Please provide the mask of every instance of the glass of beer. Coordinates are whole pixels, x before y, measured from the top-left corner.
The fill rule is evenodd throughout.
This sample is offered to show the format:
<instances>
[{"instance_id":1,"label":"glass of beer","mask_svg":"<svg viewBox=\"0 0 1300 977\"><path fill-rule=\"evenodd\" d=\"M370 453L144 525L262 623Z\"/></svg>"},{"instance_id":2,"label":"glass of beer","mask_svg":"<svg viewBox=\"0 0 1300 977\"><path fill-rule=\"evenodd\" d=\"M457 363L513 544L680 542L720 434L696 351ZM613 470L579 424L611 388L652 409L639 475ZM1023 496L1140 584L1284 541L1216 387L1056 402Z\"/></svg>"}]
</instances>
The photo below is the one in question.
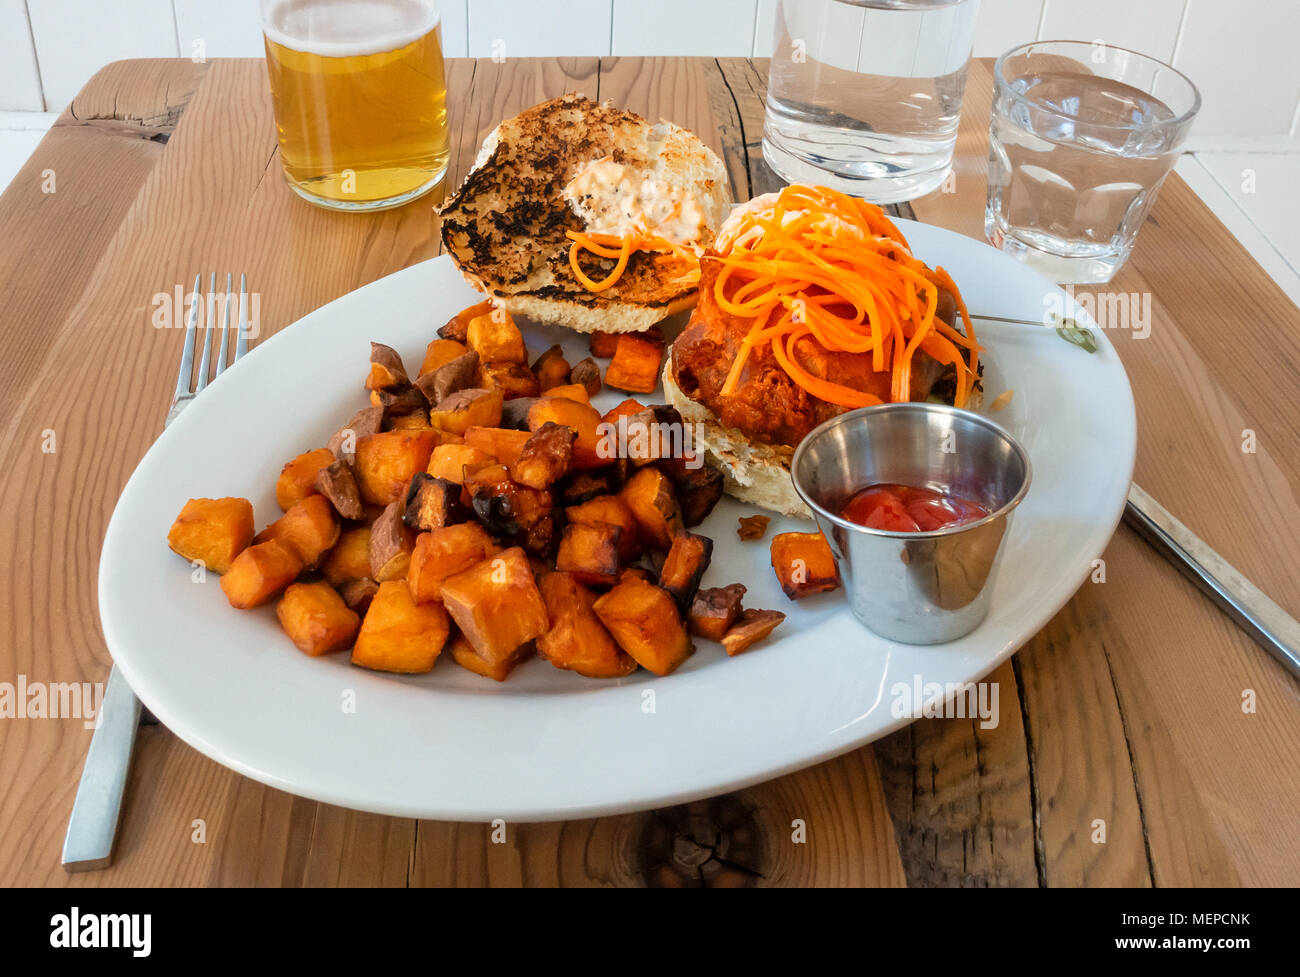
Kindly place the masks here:
<instances>
[{"instance_id":1,"label":"glass of beer","mask_svg":"<svg viewBox=\"0 0 1300 977\"><path fill-rule=\"evenodd\" d=\"M426 193L445 177L449 156L445 79L438 10L434 0L262 0L261 9L267 62L282 164L288 185L302 197L319 206L346 211L373 211L401 205Z\"/></svg>"}]
</instances>

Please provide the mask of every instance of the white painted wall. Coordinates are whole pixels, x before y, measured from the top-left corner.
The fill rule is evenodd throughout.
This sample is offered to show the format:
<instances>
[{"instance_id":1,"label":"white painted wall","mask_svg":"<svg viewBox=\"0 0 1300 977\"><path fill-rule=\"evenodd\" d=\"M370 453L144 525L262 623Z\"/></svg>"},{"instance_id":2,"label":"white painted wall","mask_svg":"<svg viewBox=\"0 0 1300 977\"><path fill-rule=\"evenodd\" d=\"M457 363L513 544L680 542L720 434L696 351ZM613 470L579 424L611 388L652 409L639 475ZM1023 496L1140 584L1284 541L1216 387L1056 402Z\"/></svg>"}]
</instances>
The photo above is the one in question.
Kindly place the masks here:
<instances>
[{"instance_id":1,"label":"white painted wall","mask_svg":"<svg viewBox=\"0 0 1300 977\"><path fill-rule=\"evenodd\" d=\"M1292 0L982 0L975 54L988 57L1032 38L1099 39L1168 59L1191 76L1201 89L1206 104L1192 136L1197 147L1300 149L1300 75L1292 48L1300 32L1300 4ZM132 57L261 56L257 0L0 0L0 111L58 111L99 67L113 60ZM603 55L766 55L771 48L775 0L443 0L444 40L448 56Z\"/></svg>"}]
</instances>

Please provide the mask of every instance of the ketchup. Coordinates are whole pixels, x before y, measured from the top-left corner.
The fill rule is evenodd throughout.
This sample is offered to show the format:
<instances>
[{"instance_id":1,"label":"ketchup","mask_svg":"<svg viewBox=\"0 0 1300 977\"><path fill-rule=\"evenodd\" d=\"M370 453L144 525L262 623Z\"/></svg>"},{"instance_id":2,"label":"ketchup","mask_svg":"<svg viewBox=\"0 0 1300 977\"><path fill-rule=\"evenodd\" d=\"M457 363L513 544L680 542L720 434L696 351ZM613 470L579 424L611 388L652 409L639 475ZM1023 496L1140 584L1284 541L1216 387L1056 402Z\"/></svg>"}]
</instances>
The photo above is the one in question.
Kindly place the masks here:
<instances>
[{"instance_id":1,"label":"ketchup","mask_svg":"<svg viewBox=\"0 0 1300 977\"><path fill-rule=\"evenodd\" d=\"M989 509L982 504L954 495L948 495L928 489L896 484L882 483L869 486L855 493L840 511L844 518L869 528L901 532L923 532L974 522L989 515Z\"/></svg>"}]
</instances>

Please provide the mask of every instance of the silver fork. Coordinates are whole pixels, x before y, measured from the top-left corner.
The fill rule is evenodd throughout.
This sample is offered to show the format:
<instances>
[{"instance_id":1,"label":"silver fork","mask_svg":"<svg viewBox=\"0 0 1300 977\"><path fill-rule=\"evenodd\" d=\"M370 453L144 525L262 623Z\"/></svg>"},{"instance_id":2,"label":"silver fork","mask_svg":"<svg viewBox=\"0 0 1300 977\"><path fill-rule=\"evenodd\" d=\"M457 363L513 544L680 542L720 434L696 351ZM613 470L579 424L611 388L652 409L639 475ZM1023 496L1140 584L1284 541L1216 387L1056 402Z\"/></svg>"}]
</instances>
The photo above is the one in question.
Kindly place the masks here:
<instances>
[{"instance_id":1,"label":"silver fork","mask_svg":"<svg viewBox=\"0 0 1300 977\"><path fill-rule=\"evenodd\" d=\"M136 733L141 718L141 704L116 667L112 666L80 780L63 847L62 864L67 871L84 871L106 867L111 860ZM197 300L192 303L187 321L177 385L164 425L169 425L210 383L224 372L229 351L230 312L234 299L232 277L228 272L220 340L214 363L216 273L211 273L206 303L206 321L201 338L198 317L201 274L196 276L193 290ZM242 357L248 350L248 308L246 275L241 275L238 321L232 363ZM194 375L195 346L202 343L198 373Z\"/></svg>"}]
</instances>

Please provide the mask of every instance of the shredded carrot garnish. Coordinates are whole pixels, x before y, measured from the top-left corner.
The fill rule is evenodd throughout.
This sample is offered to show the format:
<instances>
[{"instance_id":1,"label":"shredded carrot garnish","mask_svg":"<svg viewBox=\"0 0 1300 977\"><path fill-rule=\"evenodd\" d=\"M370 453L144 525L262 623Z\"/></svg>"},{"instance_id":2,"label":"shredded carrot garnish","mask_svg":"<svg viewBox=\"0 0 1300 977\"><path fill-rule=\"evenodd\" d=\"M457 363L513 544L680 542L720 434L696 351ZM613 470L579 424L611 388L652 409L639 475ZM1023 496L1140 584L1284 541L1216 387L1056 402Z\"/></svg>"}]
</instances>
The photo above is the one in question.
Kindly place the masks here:
<instances>
[{"instance_id":1,"label":"shredded carrot garnish","mask_svg":"<svg viewBox=\"0 0 1300 977\"><path fill-rule=\"evenodd\" d=\"M576 278L588 291L601 292L615 285L626 269L631 255L639 251L667 252L655 258L657 262L680 260L687 262L687 271L678 281L689 284L699 280L698 261L699 255L686 246L676 244L658 235L642 234L623 236L567 231L567 236L572 242L569 252L569 264ZM581 269L580 256L584 250L601 258L616 259L616 265L607 277L596 282Z\"/></svg>"},{"instance_id":2,"label":"shredded carrot garnish","mask_svg":"<svg viewBox=\"0 0 1300 977\"><path fill-rule=\"evenodd\" d=\"M770 210L744 212L714 283L714 297L722 311L752 321L720 392L725 396L734 393L751 352L765 342L782 369L802 388L819 399L851 409L881 402L876 396L813 376L799 362L795 351L800 340L812 340L830 352L871 353L874 370L891 370L890 400L909 400L913 359L918 349L956 370L956 406L965 406L977 380L979 348L964 301L948 273L941 268L931 269L913 256L906 238L877 206L824 187L787 186ZM965 334L935 315L941 288L954 294Z\"/></svg>"}]
</instances>

